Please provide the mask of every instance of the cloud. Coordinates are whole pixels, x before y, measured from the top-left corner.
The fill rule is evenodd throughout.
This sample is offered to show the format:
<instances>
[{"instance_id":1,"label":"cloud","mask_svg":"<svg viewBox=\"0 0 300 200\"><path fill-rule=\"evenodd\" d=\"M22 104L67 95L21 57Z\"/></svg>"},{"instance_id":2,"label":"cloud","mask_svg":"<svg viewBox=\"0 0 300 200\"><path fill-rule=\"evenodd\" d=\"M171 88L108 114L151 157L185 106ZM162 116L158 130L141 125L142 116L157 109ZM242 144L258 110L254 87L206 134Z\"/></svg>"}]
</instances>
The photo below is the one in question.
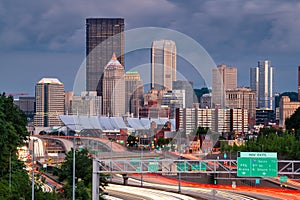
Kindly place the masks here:
<instances>
[{"instance_id":1,"label":"cloud","mask_svg":"<svg viewBox=\"0 0 300 200\"><path fill-rule=\"evenodd\" d=\"M295 0L286 1L276 0L205 0L201 1L195 0L184 1L180 0L113 0L109 1L99 0L92 0L86 1L78 0L34 1L36 0L18 1L0 1L0 52L11 53L20 52L71 53L85 55L85 17L120 17L125 18L125 28L127 29L150 26L174 29L190 36L200 43L211 55L216 63L223 63L228 64L248 72L248 68L254 66L258 60L268 58L279 68L283 66L297 66L300 43L298 38L300 34L300 20L298 20L298 12L300 8L300 3ZM281 70L288 70L284 68L275 70L282 75Z\"/></svg>"},{"instance_id":2,"label":"cloud","mask_svg":"<svg viewBox=\"0 0 300 200\"><path fill-rule=\"evenodd\" d=\"M94 0L90 1L72 0L58 0L54 2L50 1L43 1L38 3L33 0L29 0L25 3L21 2L14 4L8 1L3 2L0 8L4 7L6 11L0 14L0 18L6 19L2 21L3 26L0 29L0 37L1 49L6 51L10 49L14 50L21 49L21 50L31 48L45 50L67 51L74 50L80 51L84 48L85 32L85 18L90 17L122 17L126 18L126 27L130 28L149 25L152 20L159 23L153 24L163 26L164 22L163 16L172 10L172 5L166 1L146 1L130 0L125 2L120 0L114 1L100 1ZM158 12L160 14L154 14Z\"/></svg>"}]
</instances>

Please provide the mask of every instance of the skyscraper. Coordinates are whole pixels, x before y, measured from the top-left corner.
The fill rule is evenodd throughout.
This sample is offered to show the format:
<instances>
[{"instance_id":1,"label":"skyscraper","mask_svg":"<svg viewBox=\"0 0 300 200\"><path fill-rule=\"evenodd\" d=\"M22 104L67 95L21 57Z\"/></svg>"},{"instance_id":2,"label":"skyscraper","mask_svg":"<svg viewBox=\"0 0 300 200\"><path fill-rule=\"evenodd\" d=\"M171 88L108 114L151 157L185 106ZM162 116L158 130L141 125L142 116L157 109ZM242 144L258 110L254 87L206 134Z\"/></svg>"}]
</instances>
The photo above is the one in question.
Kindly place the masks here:
<instances>
[{"instance_id":1,"label":"skyscraper","mask_svg":"<svg viewBox=\"0 0 300 200\"><path fill-rule=\"evenodd\" d=\"M300 66L298 66L298 101L300 101Z\"/></svg>"},{"instance_id":2,"label":"skyscraper","mask_svg":"<svg viewBox=\"0 0 300 200\"><path fill-rule=\"evenodd\" d=\"M114 53L104 70L102 86L103 96L102 95L103 101L102 114L108 116L121 116L126 113L125 112L125 83L124 68L117 59L115 55Z\"/></svg>"},{"instance_id":3,"label":"skyscraper","mask_svg":"<svg viewBox=\"0 0 300 200\"><path fill-rule=\"evenodd\" d=\"M64 86L58 79L54 78L42 78L36 85L35 93L36 103L36 114L34 118L34 122L35 126L42 127L61 126L62 124L58 116L64 114L64 105L65 101L64 94Z\"/></svg>"},{"instance_id":4,"label":"skyscraper","mask_svg":"<svg viewBox=\"0 0 300 200\"><path fill-rule=\"evenodd\" d=\"M16 105L23 111L27 118L27 122L30 123L32 122L34 118L35 108L35 97L19 97L19 99L14 99L14 104Z\"/></svg>"},{"instance_id":5,"label":"skyscraper","mask_svg":"<svg viewBox=\"0 0 300 200\"><path fill-rule=\"evenodd\" d=\"M86 91L96 91L97 89L99 95L102 96L102 83L100 80L103 74L104 68L109 61L113 53L116 53L118 59L122 66L124 66L124 19L118 18L87 18L86 21Z\"/></svg>"},{"instance_id":6,"label":"skyscraper","mask_svg":"<svg viewBox=\"0 0 300 200\"><path fill-rule=\"evenodd\" d=\"M257 97L257 105L259 108L266 109L273 109L273 100L274 102L273 95L273 67L271 67L271 62L267 60L263 61L259 61L258 63L258 67L251 68L250 71L250 86L252 90L256 91Z\"/></svg>"},{"instance_id":7,"label":"skyscraper","mask_svg":"<svg viewBox=\"0 0 300 200\"><path fill-rule=\"evenodd\" d=\"M173 82L173 90L185 90L185 107L188 108L192 108L194 105L194 103L198 103L197 97L196 96L194 92L193 85L193 83L189 81L182 80L178 80Z\"/></svg>"},{"instance_id":8,"label":"skyscraper","mask_svg":"<svg viewBox=\"0 0 300 200\"><path fill-rule=\"evenodd\" d=\"M152 45L151 58L151 89L160 90L166 89L168 90L172 90L172 85L173 81L176 81L176 46L174 41L168 40L155 40L157 41L153 41Z\"/></svg>"},{"instance_id":9,"label":"skyscraper","mask_svg":"<svg viewBox=\"0 0 300 200\"><path fill-rule=\"evenodd\" d=\"M138 117L139 113L139 110L142 106L142 101L143 97L144 89L139 73L136 71L127 71L125 75L125 92L126 90L125 97L125 112L127 113L133 114L134 117Z\"/></svg>"},{"instance_id":10,"label":"skyscraper","mask_svg":"<svg viewBox=\"0 0 300 200\"><path fill-rule=\"evenodd\" d=\"M215 106L219 106L224 109L225 103L225 91L229 89L233 89L237 88L237 68L228 67L224 64L222 64L217 66L217 68L213 68L212 75L212 103L213 109Z\"/></svg>"},{"instance_id":11,"label":"skyscraper","mask_svg":"<svg viewBox=\"0 0 300 200\"><path fill-rule=\"evenodd\" d=\"M248 110L248 116L244 116L247 117L248 117L248 121L251 126L255 125L256 104L256 92L248 88L238 88L234 89L226 90L226 100L225 102L226 108L233 109L237 109Z\"/></svg>"},{"instance_id":12,"label":"skyscraper","mask_svg":"<svg viewBox=\"0 0 300 200\"><path fill-rule=\"evenodd\" d=\"M101 104L102 98L101 96L97 96L97 92L95 91L83 91L81 94L81 96L73 96L72 100L71 113L74 115L96 116L100 116L102 111L101 108L102 110Z\"/></svg>"}]
</instances>

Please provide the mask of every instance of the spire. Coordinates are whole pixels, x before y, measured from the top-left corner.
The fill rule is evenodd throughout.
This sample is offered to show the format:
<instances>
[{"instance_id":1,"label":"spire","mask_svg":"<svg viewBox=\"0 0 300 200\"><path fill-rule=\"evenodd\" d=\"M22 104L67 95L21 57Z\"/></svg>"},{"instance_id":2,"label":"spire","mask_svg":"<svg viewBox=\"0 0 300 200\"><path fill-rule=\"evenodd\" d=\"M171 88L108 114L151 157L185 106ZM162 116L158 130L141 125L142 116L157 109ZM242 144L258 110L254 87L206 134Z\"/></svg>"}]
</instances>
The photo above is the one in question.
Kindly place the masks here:
<instances>
[{"instance_id":1,"label":"spire","mask_svg":"<svg viewBox=\"0 0 300 200\"><path fill-rule=\"evenodd\" d=\"M117 58L114 52L112 55L111 61L112 60L117 60Z\"/></svg>"},{"instance_id":2,"label":"spire","mask_svg":"<svg viewBox=\"0 0 300 200\"><path fill-rule=\"evenodd\" d=\"M105 69L108 67L122 67L123 69L123 67L117 59L116 55L114 54L116 53L113 53L111 59L106 66Z\"/></svg>"}]
</instances>

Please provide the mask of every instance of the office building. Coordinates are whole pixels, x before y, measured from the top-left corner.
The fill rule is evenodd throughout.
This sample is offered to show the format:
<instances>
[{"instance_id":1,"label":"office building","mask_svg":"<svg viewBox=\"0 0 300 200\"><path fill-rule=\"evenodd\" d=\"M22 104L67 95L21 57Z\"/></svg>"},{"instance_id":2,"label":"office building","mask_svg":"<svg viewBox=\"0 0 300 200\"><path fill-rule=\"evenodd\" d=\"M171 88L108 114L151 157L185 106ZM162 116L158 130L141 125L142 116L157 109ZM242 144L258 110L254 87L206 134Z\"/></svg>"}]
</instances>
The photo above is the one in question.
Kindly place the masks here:
<instances>
[{"instance_id":1,"label":"office building","mask_svg":"<svg viewBox=\"0 0 300 200\"><path fill-rule=\"evenodd\" d=\"M102 114L105 116L121 116L125 114L125 79L124 68L117 59L115 55L114 53L110 60L104 69L102 87L103 94L102 99L103 97L102 104Z\"/></svg>"},{"instance_id":2,"label":"office building","mask_svg":"<svg viewBox=\"0 0 300 200\"><path fill-rule=\"evenodd\" d=\"M81 94L81 96L73 96L72 101L71 111L72 115L87 116L101 116L101 111L102 107L101 104L102 98L101 96L97 96L97 92L95 91L83 91Z\"/></svg>"},{"instance_id":3,"label":"office building","mask_svg":"<svg viewBox=\"0 0 300 200\"><path fill-rule=\"evenodd\" d=\"M226 108L233 109L238 108L248 110L248 119L252 126L255 124L256 104L256 92L248 88L235 88L237 89L232 89L226 90L226 98L225 105L226 103Z\"/></svg>"},{"instance_id":4,"label":"office building","mask_svg":"<svg viewBox=\"0 0 300 200\"><path fill-rule=\"evenodd\" d=\"M291 102L290 98L287 96L282 96L280 100L279 107L279 126L285 128L285 120L291 116L300 106L300 102Z\"/></svg>"},{"instance_id":5,"label":"office building","mask_svg":"<svg viewBox=\"0 0 300 200\"><path fill-rule=\"evenodd\" d=\"M162 99L163 94L168 91L166 90L158 90L150 89L152 90L148 90L146 94L144 94L144 103L145 107L147 105L153 104L153 102L157 102L155 104L161 105Z\"/></svg>"},{"instance_id":6,"label":"office building","mask_svg":"<svg viewBox=\"0 0 300 200\"><path fill-rule=\"evenodd\" d=\"M172 85L174 80L175 82L176 80L176 46L174 41L168 40L155 40L157 41L153 41L152 45L151 54L151 89L160 90L171 90L173 89Z\"/></svg>"},{"instance_id":7,"label":"office building","mask_svg":"<svg viewBox=\"0 0 300 200\"><path fill-rule=\"evenodd\" d=\"M141 109L143 105L143 99L144 89L142 81L138 72L136 71L127 71L125 75L125 92L126 90L125 97L125 112L130 114L134 116L134 117L138 117L139 115L139 109Z\"/></svg>"},{"instance_id":8,"label":"office building","mask_svg":"<svg viewBox=\"0 0 300 200\"><path fill-rule=\"evenodd\" d=\"M237 68L228 67L224 64L222 64L217 66L217 68L213 68L212 73L212 108L216 107L223 108L225 107L225 91L229 89L233 89L237 88Z\"/></svg>"},{"instance_id":9,"label":"office building","mask_svg":"<svg viewBox=\"0 0 300 200\"><path fill-rule=\"evenodd\" d=\"M185 90L185 107L188 108L193 108L193 105L198 102L197 98L194 92L193 86L193 82L181 80L176 80L178 81L173 81L173 90Z\"/></svg>"},{"instance_id":10,"label":"office building","mask_svg":"<svg viewBox=\"0 0 300 200\"><path fill-rule=\"evenodd\" d=\"M298 101L300 101L300 66L298 66Z\"/></svg>"},{"instance_id":11,"label":"office building","mask_svg":"<svg viewBox=\"0 0 300 200\"><path fill-rule=\"evenodd\" d=\"M28 123L33 122L35 111L35 97L19 97L19 99L14 100L14 104L16 105L23 111L27 118L27 121Z\"/></svg>"},{"instance_id":12,"label":"office building","mask_svg":"<svg viewBox=\"0 0 300 200\"><path fill-rule=\"evenodd\" d=\"M102 94L102 81L100 81L104 71L104 68L110 60L112 54L115 53L118 59L122 66L124 66L124 19L120 18L87 18L86 21L86 91L98 91L100 97Z\"/></svg>"},{"instance_id":13,"label":"office building","mask_svg":"<svg viewBox=\"0 0 300 200\"><path fill-rule=\"evenodd\" d=\"M220 134L233 132L237 134L245 134L248 130L248 111L241 109L211 109L205 108L207 109L197 108L180 108L176 110L176 130L182 129L185 133L189 134L196 130L199 126L203 127L208 128L213 132L217 132Z\"/></svg>"},{"instance_id":14,"label":"office building","mask_svg":"<svg viewBox=\"0 0 300 200\"><path fill-rule=\"evenodd\" d=\"M271 126L274 124L276 124L276 112L274 110L268 109L257 109L256 112L256 125Z\"/></svg>"},{"instance_id":15,"label":"office building","mask_svg":"<svg viewBox=\"0 0 300 200\"><path fill-rule=\"evenodd\" d=\"M213 130L214 123L213 121L213 117L215 109L211 109L205 108L207 109L195 109L196 114L195 116L197 120L196 119L196 123L197 127L201 127L208 128L211 130Z\"/></svg>"},{"instance_id":16,"label":"office building","mask_svg":"<svg viewBox=\"0 0 300 200\"><path fill-rule=\"evenodd\" d=\"M170 114L169 118L175 118L176 107L177 108L185 108L185 90L174 90L170 91L165 92L162 97L162 105L164 106L168 106L170 110Z\"/></svg>"},{"instance_id":17,"label":"office building","mask_svg":"<svg viewBox=\"0 0 300 200\"><path fill-rule=\"evenodd\" d=\"M234 108L236 109L230 109L230 128L230 132L233 132L237 134L243 134L248 133L248 122L249 124L248 117L248 110L246 109Z\"/></svg>"},{"instance_id":18,"label":"office building","mask_svg":"<svg viewBox=\"0 0 300 200\"><path fill-rule=\"evenodd\" d=\"M212 94L210 93L206 94L203 94L200 98L200 108L211 108L212 104L211 106L212 102Z\"/></svg>"},{"instance_id":19,"label":"office building","mask_svg":"<svg viewBox=\"0 0 300 200\"><path fill-rule=\"evenodd\" d=\"M36 114L34 118L34 125L38 127L46 127L61 126L62 122L60 121L59 116L64 114L65 101L64 90L64 86L58 79L54 78L43 78L37 83L35 88Z\"/></svg>"},{"instance_id":20,"label":"office building","mask_svg":"<svg viewBox=\"0 0 300 200\"><path fill-rule=\"evenodd\" d=\"M271 67L271 62L267 60L263 61L258 61L258 66L250 69L250 88L255 91L256 91L257 97L257 107L261 109L274 109L274 105L273 103L274 99L273 92L273 67Z\"/></svg>"},{"instance_id":21,"label":"office building","mask_svg":"<svg viewBox=\"0 0 300 200\"><path fill-rule=\"evenodd\" d=\"M71 115L72 113L71 107L72 105L72 101L74 93L73 91L65 91L65 115Z\"/></svg>"}]
</instances>

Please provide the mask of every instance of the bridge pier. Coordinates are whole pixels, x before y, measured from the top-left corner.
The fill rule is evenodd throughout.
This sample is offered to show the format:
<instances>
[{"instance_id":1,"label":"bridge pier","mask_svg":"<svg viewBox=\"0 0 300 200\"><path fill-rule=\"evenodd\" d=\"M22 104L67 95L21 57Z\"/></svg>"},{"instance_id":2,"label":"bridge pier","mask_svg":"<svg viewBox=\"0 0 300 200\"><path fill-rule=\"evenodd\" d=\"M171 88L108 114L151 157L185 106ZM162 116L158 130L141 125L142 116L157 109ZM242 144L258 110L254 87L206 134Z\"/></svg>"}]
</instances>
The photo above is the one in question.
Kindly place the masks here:
<instances>
[{"instance_id":1,"label":"bridge pier","mask_svg":"<svg viewBox=\"0 0 300 200\"><path fill-rule=\"evenodd\" d=\"M92 199L95 200L99 200L99 182L100 176L98 172L99 170L99 165L97 160L93 159L93 167L92 184Z\"/></svg>"},{"instance_id":2,"label":"bridge pier","mask_svg":"<svg viewBox=\"0 0 300 200\"><path fill-rule=\"evenodd\" d=\"M129 176L128 178L127 174L122 174L123 180L123 185L128 185L128 180Z\"/></svg>"}]
</instances>

